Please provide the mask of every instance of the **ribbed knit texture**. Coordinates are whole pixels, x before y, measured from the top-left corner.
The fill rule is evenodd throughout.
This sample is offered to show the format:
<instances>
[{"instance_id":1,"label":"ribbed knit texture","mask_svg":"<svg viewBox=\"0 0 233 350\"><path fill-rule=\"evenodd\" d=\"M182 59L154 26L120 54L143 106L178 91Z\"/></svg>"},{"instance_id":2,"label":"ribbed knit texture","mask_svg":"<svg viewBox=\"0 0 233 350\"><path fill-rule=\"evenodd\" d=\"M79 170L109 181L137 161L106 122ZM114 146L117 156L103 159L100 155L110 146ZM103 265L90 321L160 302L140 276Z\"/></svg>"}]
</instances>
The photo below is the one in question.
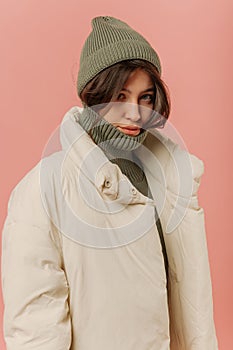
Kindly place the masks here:
<instances>
[{"instance_id":1,"label":"ribbed knit texture","mask_svg":"<svg viewBox=\"0 0 233 350\"><path fill-rule=\"evenodd\" d=\"M123 174L125 174L134 186L144 195L148 196L148 185L146 177L142 169L142 167L138 159L134 155L133 151L139 147L145 139L147 135L146 131L141 132L138 136L130 136L121 132L115 127L102 118L90 108L84 108L82 113L79 116L78 120L80 124L84 129L92 138L95 143L102 149L111 162L119 166Z\"/></svg>"},{"instance_id":2,"label":"ribbed knit texture","mask_svg":"<svg viewBox=\"0 0 233 350\"><path fill-rule=\"evenodd\" d=\"M157 68L159 73L161 73L161 64L158 55L145 38L134 30L124 22L113 17L105 16L102 16L92 19L92 31L86 40L83 47L80 58L80 66L78 76L77 87L79 97L86 84L90 81L100 72L106 68L118 62L131 59L141 59L150 62Z\"/></svg>"}]
</instances>

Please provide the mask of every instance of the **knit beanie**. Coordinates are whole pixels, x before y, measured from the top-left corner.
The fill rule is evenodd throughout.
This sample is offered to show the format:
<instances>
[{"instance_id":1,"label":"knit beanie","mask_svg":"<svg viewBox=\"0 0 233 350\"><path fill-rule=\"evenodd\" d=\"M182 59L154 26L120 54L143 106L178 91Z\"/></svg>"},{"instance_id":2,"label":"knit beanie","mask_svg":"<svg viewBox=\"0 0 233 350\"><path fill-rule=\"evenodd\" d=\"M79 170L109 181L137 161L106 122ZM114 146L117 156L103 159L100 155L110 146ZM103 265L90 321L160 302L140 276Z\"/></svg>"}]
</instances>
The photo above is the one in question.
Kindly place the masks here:
<instances>
[{"instance_id":1,"label":"knit beanie","mask_svg":"<svg viewBox=\"0 0 233 350\"><path fill-rule=\"evenodd\" d=\"M78 95L80 96L83 89L98 73L114 64L125 60L136 59L141 59L152 63L161 75L161 64L158 55L145 38L124 22L113 17L105 16L101 16L92 19L92 31L85 41L80 58L80 68L79 68L77 85Z\"/></svg>"}]
</instances>

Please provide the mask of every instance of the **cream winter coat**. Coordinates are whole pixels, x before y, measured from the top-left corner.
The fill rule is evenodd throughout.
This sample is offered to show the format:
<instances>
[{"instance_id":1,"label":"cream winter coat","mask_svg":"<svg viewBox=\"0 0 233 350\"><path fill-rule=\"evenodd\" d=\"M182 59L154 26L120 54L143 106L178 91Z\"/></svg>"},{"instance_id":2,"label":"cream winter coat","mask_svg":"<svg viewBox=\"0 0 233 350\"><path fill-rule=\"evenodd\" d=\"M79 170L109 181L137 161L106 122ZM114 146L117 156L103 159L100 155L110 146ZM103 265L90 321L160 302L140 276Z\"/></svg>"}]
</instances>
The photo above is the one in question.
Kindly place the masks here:
<instances>
[{"instance_id":1,"label":"cream winter coat","mask_svg":"<svg viewBox=\"0 0 233 350\"><path fill-rule=\"evenodd\" d=\"M154 200L149 199L138 192L117 166L110 162L77 122L80 109L74 106L66 115L61 128L62 150L45 158L23 178L13 191L9 203L9 209L3 232L2 276L5 308L4 317L4 333L8 350L211 350L217 350L217 345L213 317L212 293L205 233L203 209L198 206L197 192L203 169L203 162L157 132L147 136L145 143L135 151L143 166ZM167 290L162 249L154 218L154 205L159 212L164 234L169 264L169 277Z\"/></svg>"}]
</instances>

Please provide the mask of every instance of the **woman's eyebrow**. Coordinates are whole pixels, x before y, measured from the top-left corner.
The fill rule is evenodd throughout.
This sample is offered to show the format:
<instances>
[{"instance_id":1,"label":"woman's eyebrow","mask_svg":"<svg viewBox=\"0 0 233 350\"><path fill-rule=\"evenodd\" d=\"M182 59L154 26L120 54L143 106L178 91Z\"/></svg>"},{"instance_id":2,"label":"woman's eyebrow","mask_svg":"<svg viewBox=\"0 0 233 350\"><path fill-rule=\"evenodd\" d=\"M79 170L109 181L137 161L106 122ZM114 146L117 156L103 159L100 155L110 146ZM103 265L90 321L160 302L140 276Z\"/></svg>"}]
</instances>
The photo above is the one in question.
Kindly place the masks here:
<instances>
[{"instance_id":1,"label":"woman's eyebrow","mask_svg":"<svg viewBox=\"0 0 233 350\"><path fill-rule=\"evenodd\" d=\"M154 88L152 87L151 87L147 89L141 92L141 93L150 92L154 92ZM131 91L129 89L123 88L122 87L121 91L125 91L131 93Z\"/></svg>"}]
</instances>

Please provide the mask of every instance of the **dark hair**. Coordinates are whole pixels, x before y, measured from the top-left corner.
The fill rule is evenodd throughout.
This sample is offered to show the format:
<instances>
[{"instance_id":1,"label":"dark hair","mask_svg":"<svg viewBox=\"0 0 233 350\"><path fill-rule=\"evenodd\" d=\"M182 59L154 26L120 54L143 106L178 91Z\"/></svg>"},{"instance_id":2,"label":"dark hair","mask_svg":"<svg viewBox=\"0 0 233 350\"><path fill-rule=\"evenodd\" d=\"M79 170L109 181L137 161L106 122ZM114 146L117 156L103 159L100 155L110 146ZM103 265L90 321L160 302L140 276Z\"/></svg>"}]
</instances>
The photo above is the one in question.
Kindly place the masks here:
<instances>
[{"instance_id":1,"label":"dark hair","mask_svg":"<svg viewBox=\"0 0 233 350\"><path fill-rule=\"evenodd\" d=\"M88 107L94 107L95 111L98 111L98 106L114 101L118 96L129 76L134 70L139 68L148 73L154 85L155 100L154 103L154 111L146 127L150 128L155 127L159 128L163 127L170 114L170 99L168 89L166 85L162 80L155 66L149 62L139 59L135 59L131 60L126 60L115 64L103 70L90 81L84 88L80 96L83 103Z\"/></svg>"}]
</instances>

